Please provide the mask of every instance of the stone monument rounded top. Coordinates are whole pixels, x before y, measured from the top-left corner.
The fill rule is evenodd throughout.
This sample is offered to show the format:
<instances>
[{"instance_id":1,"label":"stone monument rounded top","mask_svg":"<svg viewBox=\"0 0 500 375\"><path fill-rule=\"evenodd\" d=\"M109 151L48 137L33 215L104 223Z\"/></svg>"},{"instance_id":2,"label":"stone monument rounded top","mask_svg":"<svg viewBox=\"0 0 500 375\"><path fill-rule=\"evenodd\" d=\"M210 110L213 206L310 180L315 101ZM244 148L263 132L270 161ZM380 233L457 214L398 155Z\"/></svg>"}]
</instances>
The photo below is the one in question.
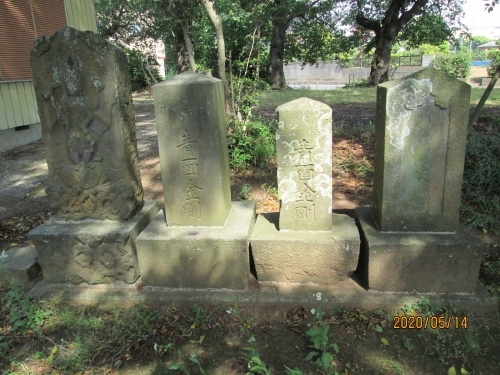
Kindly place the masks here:
<instances>
[{"instance_id":1,"label":"stone monument rounded top","mask_svg":"<svg viewBox=\"0 0 500 375\"><path fill-rule=\"evenodd\" d=\"M296 99L281 105L276 108L276 112L289 111L297 111L310 110L314 107L315 112L319 110L326 112L332 111L328 105L318 101L305 97L300 98Z\"/></svg>"}]
</instances>

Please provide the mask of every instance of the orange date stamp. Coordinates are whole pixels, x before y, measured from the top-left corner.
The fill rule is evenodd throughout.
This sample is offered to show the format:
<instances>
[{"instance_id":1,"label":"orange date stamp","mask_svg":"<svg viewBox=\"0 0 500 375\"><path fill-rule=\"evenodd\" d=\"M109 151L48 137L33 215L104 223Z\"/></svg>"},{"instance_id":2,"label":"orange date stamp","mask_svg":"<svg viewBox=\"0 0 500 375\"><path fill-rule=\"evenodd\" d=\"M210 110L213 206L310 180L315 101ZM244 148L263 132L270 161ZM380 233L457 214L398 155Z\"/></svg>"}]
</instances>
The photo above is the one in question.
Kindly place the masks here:
<instances>
[{"instance_id":1,"label":"orange date stamp","mask_svg":"<svg viewBox=\"0 0 500 375\"><path fill-rule=\"evenodd\" d=\"M421 315L414 316L398 315L393 317L393 329L424 329L428 328L437 329L467 329L468 325L468 316L448 316L444 315L436 316L419 316Z\"/></svg>"}]
</instances>

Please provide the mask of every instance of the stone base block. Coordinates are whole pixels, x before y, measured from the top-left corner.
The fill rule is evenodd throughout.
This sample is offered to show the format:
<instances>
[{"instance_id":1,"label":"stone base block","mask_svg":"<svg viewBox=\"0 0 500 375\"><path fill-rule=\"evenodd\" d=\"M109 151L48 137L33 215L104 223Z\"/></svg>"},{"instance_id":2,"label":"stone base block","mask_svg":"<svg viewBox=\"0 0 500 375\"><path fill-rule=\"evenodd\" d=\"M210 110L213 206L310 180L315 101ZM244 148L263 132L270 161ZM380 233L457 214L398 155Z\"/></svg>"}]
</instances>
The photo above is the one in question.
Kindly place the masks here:
<instances>
[{"instance_id":1,"label":"stone base block","mask_svg":"<svg viewBox=\"0 0 500 375\"><path fill-rule=\"evenodd\" d=\"M444 293L474 293L478 277L483 247L479 241L464 229L460 229L456 234L419 233L402 233L380 232L373 219L371 207L360 207L356 210L356 217L360 230L362 244L358 270L360 278L367 283L368 288L376 291L395 292Z\"/></svg>"},{"instance_id":2,"label":"stone base block","mask_svg":"<svg viewBox=\"0 0 500 375\"><path fill-rule=\"evenodd\" d=\"M52 218L31 231L28 236L35 246L38 254L38 260L43 272L44 281L54 283L68 283L77 284L82 282L93 284L119 282L132 283L136 281L140 274L137 261L136 246L135 242L137 237L160 209L155 201L145 201L143 209L131 220L124 222L106 220L102 221L90 219L79 221L63 221Z\"/></svg>"},{"instance_id":3,"label":"stone base block","mask_svg":"<svg viewBox=\"0 0 500 375\"><path fill-rule=\"evenodd\" d=\"M255 204L251 202L233 202L225 226L221 227L211 227L187 226L167 227L164 212L159 212L137 239L138 260L141 272L141 279L144 286L158 286L176 288L192 288L196 289L215 288L224 288L236 290L241 290L247 287L250 272L249 255L249 238L255 219Z\"/></svg>"},{"instance_id":4,"label":"stone base block","mask_svg":"<svg viewBox=\"0 0 500 375\"><path fill-rule=\"evenodd\" d=\"M251 248L259 282L272 282L295 283L306 285L334 285L349 277L355 271L358 260L360 248L359 234L354 220L346 215L333 214L333 225L331 231L318 232L292 231L278 231L279 213L259 214L251 239Z\"/></svg>"},{"instance_id":5,"label":"stone base block","mask_svg":"<svg viewBox=\"0 0 500 375\"><path fill-rule=\"evenodd\" d=\"M30 281L37 277L41 271L40 267L37 261L37 254L34 247L28 246L30 247L13 248L0 255L0 286L2 285L6 286L15 281L19 281L21 283L25 283Z\"/></svg>"}]
</instances>

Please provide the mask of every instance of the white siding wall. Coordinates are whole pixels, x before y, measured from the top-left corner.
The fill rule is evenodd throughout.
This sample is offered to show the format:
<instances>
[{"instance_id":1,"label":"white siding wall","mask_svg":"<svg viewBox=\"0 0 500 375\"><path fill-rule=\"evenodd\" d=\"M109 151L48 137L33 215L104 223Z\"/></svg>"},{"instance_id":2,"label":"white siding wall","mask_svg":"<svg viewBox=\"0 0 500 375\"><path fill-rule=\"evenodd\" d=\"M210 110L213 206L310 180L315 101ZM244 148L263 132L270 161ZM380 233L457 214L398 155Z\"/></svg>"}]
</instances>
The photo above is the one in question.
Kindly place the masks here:
<instances>
[{"instance_id":1,"label":"white siding wall","mask_svg":"<svg viewBox=\"0 0 500 375\"><path fill-rule=\"evenodd\" d=\"M35 95L32 81L17 81L15 82L4 82L0 83L0 130L3 130L20 126L32 124L40 122L37 110Z\"/></svg>"}]
</instances>

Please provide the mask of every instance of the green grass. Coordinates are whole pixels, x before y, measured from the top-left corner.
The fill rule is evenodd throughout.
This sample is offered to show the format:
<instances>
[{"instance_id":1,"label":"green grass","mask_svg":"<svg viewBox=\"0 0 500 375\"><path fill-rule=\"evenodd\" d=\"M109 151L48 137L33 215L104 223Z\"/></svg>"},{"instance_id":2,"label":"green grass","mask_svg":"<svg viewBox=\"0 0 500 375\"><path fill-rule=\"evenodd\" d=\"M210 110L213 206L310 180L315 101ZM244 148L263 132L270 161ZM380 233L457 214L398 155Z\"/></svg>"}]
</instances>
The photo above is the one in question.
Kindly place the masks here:
<instances>
[{"instance_id":1,"label":"green grass","mask_svg":"<svg viewBox=\"0 0 500 375\"><path fill-rule=\"evenodd\" d=\"M338 104L361 103L375 103L376 95L376 89L372 88L351 88L349 89L342 89L318 91L314 90L299 90L287 89L280 91L262 91L257 97L261 107L274 107L299 98L305 97L322 102L331 106Z\"/></svg>"},{"instance_id":2,"label":"green grass","mask_svg":"<svg viewBox=\"0 0 500 375\"><path fill-rule=\"evenodd\" d=\"M485 105L489 105L500 106L500 88L494 88L490 94L490 95ZM475 87L471 89L471 105L474 105L478 103L485 90L485 88L481 88Z\"/></svg>"},{"instance_id":3,"label":"green grass","mask_svg":"<svg viewBox=\"0 0 500 375\"><path fill-rule=\"evenodd\" d=\"M261 107L273 107L301 97L305 97L322 102L331 106L338 104L361 103L375 103L376 99L376 88L349 88L347 89L325 90L320 91L303 89L301 90L286 89L281 91L264 91L259 94L257 98ZM500 89L495 88L492 92L486 104L491 105L500 106ZM477 104L483 93L486 88L472 88L471 95L471 105Z\"/></svg>"}]
</instances>

